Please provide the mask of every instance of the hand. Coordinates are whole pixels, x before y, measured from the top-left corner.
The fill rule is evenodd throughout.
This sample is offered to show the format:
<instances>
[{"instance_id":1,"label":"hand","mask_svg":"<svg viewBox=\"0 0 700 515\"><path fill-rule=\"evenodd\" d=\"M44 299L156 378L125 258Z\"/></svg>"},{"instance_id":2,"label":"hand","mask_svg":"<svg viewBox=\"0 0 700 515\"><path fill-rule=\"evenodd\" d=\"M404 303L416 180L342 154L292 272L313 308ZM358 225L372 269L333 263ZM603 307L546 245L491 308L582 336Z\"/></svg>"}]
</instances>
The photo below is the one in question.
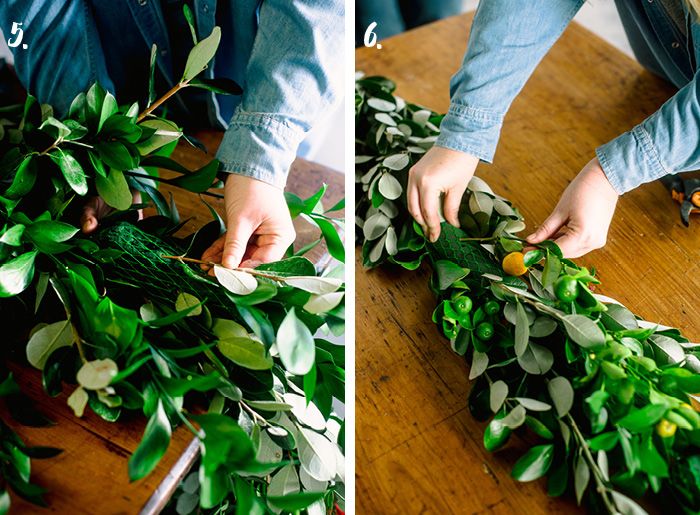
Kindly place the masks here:
<instances>
[{"instance_id":1,"label":"hand","mask_svg":"<svg viewBox=\"0 0 700 515\"><path fill-rule=\"evenodd\" d=\"M409 211L414 218L423 228L429 240L435 242L440 234L440 227L439 204L441 200L441 194L445 193L443 205L444 218L453 226L459 227L458 213L462 197L470 180L473 176L479 159L468 154L441 147L433 147L409 170L409 176L407 193L408 207Z\"/></svg>"},{"instance_id":2,"label":"hand","mask_svg":"<svg viewBox=\"0 0 700 515\"><path fill-rule=\"evenodd\" d=\"M230 174L225 182L225 197L227 232L214 242L202 255L202 260L221 264L228 268L253 267L259 264L278 260L283 257L286 250L294 241L296 236L289 211L282 190L263 182L246 176Z\"/></svg>"},{"instance_id":3,"label":"hand","mask_svg":"<svg viewBox=\"0 0 700 515\"><path fill-rule=\"evenodd\" d=\"M596 158L588 163L566 189L554 210L536 232L526 238L532 244L555 238L565 257L570 258L579 257L593 250L603 247L606 243L608 230L614 213L618 197Z\"/></svg>"},{"instance_id":4,"label":"hand","mask_svg":"<svg viewBox=\"0 0 700 515\"><path fill-rule=\"evenodd\" d=\"M98 228L100 220L113 212L114 208L108 206L100 196L90 197L83 208L83 212L80 221L82 233L86 234L90 234ZM140 192L132 190L133 200L133 204L141 204L141 199ZM140 208L138 211L138 219L141 220L143 216L143 212Z\"/></svg>"}]
</instances>

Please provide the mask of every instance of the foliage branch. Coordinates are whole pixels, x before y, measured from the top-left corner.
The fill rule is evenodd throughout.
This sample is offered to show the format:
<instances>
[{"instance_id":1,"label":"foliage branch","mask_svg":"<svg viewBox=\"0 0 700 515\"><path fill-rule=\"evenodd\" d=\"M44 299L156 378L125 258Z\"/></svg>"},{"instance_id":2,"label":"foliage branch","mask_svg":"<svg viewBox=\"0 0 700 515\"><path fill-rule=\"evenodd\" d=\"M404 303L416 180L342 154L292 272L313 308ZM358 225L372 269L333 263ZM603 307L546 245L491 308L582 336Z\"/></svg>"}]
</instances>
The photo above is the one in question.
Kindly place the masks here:
<instances>
[{"instance_id":1,"label":"foliage branch","mask_svg":"<svg viewBox=\"0 0 700 515\"><path fill-rule=\"evenodd\" d=\"M692 406L694 393L700 392L700 344L691 343L676 329L645 322L616 301L591 292L597 281L594 273L563 257L557 246L548 240L523 254L523 242L516 234L525 227L521 216L508 200L494 193L484 181L475 177L470 183L459 210L460 230L442 221L440 240L431 245L406 210L405 192L409 168L436 142L442 117L426 108L408 103L394 94L395 84L385 77L358 75L356 82L356 224L364 265L371 268L391 262L413 271L427 260L433 271L430 287L439 300L432 318L455 352L470 361L469 379L474 380L468 403L473 417L488 422L483 435L484 448L493 452L505 447L514 432L536 441L513 466L512 475L517 481L530 481L546 476L548 495L574 494L579 504L585 496L593 512L646 514L635 500L651 492L667 506L671 500L687 514L700 511L700 416Z\"/></svg>"}]
</instances>

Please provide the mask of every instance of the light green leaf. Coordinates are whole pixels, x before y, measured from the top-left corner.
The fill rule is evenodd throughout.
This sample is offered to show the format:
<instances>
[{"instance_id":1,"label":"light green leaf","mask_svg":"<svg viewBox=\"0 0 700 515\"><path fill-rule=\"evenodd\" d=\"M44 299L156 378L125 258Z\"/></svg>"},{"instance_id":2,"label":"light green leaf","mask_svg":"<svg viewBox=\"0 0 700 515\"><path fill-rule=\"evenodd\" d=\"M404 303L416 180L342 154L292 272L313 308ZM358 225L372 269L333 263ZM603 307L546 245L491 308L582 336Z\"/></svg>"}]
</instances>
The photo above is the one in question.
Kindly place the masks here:
<instances>
[{"instance_id":1,"label":"light green leaf","mask_svg":"<svg viewBox=\"0 0 700 515\"><path fill-rule=\"evenodd\" d=\"M314 363L315 357L315 346L313 337L307 326L301 321L297 317L293 306L289 311L280 325L277 334L277 339L276 344L283 364L290 373L297 375L304 375L310 370Z\"/></svg>"},{"instance_id":2,"label":"light green leaf","mask_svg":"<svg viewBox=\"0 0 700 515\"><path fill-rule=\"evenodd\" d=\"M312 295L304 306L304 310L313 314L321 314L332 310L338 306L343 299L345 294L344 292L332 292L330 293Z\"/></svg>"},{"instance_id":3,"label":"light green leaf","mask_svg":"<svg viewBox=\"0 0 700 515\"><path fill-rule=\"evenodd\" d=\"M574 390L569 380L565 377L561 376L557 376L548 382L547 386L549 394L554 404L558 417L564 417L569 411L573 405L574 397Z\"/></svg>"},{"instance_id":4,"label":"light green leaf","mask_svg":"<svg viewBox=\"0 0 700 515\"><path fill-rule=\"evenodd\" d=\"M491 384L490 391L489 402L491 411L497 413L501 408L508 394L508 386L503 380L499 380Z\"/></svg>"},{"instance_id":5,"label":"light green leaf","mask_svg":"<svg viewBox=\"0 0 700 515\"><path fill-rule=\"evenodd\" d=\"M264 344L256 339L251 338L244 327L230 320L220 319L216 319L212 328L212 330L219 339L217 346L221 353L236 364L252 370L266 370L271 368L274 363L272 357L268 354Z\"/></svg>"},{"instance_id":6,"label":"light green leaf","mask_svg":"<svg viewBox=\"0 0 700 515\"><path fill-rule=\"evenodd\" d=\"M88 188L86 175L80 163L75 159L70 151L61 151L59 148L58 155L50 154L51 158L59 167L66 181L73 190L79 195L83 196L87 194Z\"/></svg>"},{"instance_id":7,"label":"light green leaf","mask_svg":"<svg viewBox=\"0 0 700 515\"><path fill-rule=\"evenodd\" d=\"M239 295L247 295L255 291L258 285L257 279L252 275L241 271L228 269L222 266L216 265L214 269L215 276L222 286L233 293Z\"/></svg>"},{"instance_id":8,"label":"light green leaf","mask_svg":"<svg viewBox=\"0 0 700 515\"><path fill-rule=\"evenodd\" d=\"M409 154L402 153L398 154L391 155L383 159L382 166L392 170L398 171L402 170L408 166L410 162ZM388 175L395 181L400 195L401 191L401 186L395 178L389 174L386 174L382 177L386 177ZM398 198L398 195L392 198L384 195L391 199Z\"/></svg>"},{"instance_id":9,"label":"light green leaf","mask_svg":"<svg viewBox=\"0 0 700 515\"><path fill-rule=\"evenodd\" d=\"M13 296L20 293L26 289L33 279L34 273L34 262L38 251L30 251L8 261L0 267L0 298Z\"/></svg>"},{"instance_id":10,"label":"light green leaf","mask_svg":"<svg viewBox=\"0 0 700 515\"><path fill-rule=\"evenodd\" d=\"M396 199L400 197L403 190L402 186L396 178L391 174L387 172L383 174L379 180L378 185L379 192L387 199L392 200Z\"/></svg>"},{"instance_id":11,"label":"light green leaf","mask_svg":"<svg viewBox=\"0 0 700 515\"><path fill-rule=\"evenodd\" d=\"M44 326L32 334L26 347L26 355L30 364L39 370L43 370L47 359L57 348L73 345L73 337L71 325L69 320L64 320Z\"/></svg>"},{"instance_id":12,"label":"light green leaf","mask_svg":"<svg viewBox=\"0 0 700 515\"><path fill-rule=\"evenodd\" d=\"M118 372L117 364L112 359L103 359L99 360L95 360L84 363L76 375L77 382L84 388L90 390L97 390L107 387Z\"/></svg>"},{"instance_id":13,"label":"light green leaf","mask_svg":"<svg viewBox=\"0 0 700 515\"><path fill-rule=\"evenodd\" d=\"M516 305L516 319L514 341L514 348L516 356L520 357L524 354L528 346L529 340L529 333L530 329L527 315L524 308L519 301Z\"/></svg>"},{"instance_id":14,"label":"light green leaf","mask_svg":"<svg viewBox=\"0 0 700 515\"><path fill-rule=\"evenodd\" d=\"M176 311L183 311L189 309L191 309L187 315L188 316L199 316L202 312L202 307L200 301L194 296L190 294L185 292L181 292L178 296L175 303L175 307Z\"/></svg>"},{"instance_id":15,"label":"light green leaf","mask_svg":"<svg viewBox=\"0 0 700 515\"><path fill-rule=\"evenodd\" d=\"M568 315L563 318L564 326L570 338L580 346L587 349L593 349L605 345L605 334L595 322L586 316L580 315Z\"/></svg>"},{"instance_id":16,"label":"light green leaf","mask_svg":"<svg viewBox=\"0 0 700 515\"><path fill-rule=\"evenodd\" d=\"M68 398L67 401L68 406L72 409L76 417L82 417L84 413L85 408L87 405L89 398L88 394L83 387L79 386L72 393Z\"/></svg>"},{"instance_id":17,"label":"light green leaf","mask_svg":"<svg viewBox=\"0 0 700 515\"><path fill-rule=\"evenodd\" d=\"M283 278L287 286L291 286L311 293L320 295L335 292L342 286L343 282L341 279L326 277L304 276L291 276Z\"/></svg>"},{"instance_id":18,"label":"light green leaf","mask_svg":"<svg viewBox=\"0 0 700 515\"><path fill-rule=\"evenodd\" d=\"M197 43L189 53L181 82L187 82L191 80L205 69L209 63L214 57L220 42L221 34L220 28L216 26L208 37Z\"/></svg>"}]
</instances>

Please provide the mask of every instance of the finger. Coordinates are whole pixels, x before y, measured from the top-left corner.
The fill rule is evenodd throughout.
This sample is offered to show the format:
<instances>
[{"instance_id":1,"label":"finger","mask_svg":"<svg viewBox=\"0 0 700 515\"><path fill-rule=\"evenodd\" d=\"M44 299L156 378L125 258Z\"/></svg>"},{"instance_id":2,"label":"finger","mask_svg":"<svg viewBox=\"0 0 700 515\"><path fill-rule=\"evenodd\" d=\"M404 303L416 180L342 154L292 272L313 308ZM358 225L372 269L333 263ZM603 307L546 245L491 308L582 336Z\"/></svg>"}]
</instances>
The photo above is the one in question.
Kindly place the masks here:
<instances>
[{"instance_id":1,"label":"finger","mask_svg":"<svg viewBox=\"0 0 700 515\"><path fill-rule=\"evenodd\" d=\"M95 206L91 200L84 208L81 218L81 229L84 234L89 234L95 231L99 224L97 217L97 212Z\"/></svg>"},{"instance_id":2,"label":"finger","mask_svg":"<svg viewBox=\"0 0 700 515\"><path fill-rule=\"evenodd\" d=\"M566 221L566 217L557 208L534 233L526 237L526 241L529 243L539 243L547 239L549 239L559 231Z\"/></svg>"},{"instance_id":3,"label":"finger","mask_svg":"<svg viewBox=\"0 0 700 515\"><path fill-rule=\"evenodd\" d=\"M565 258L577 258L587 253L589 249L581 243L581 236L573 231L567 232L559 238L554 241L559 247L562 253Z\"/></svg>"},{"instance_id":4,"label":"finger","mask_svg":"<svg viewBox=\"0 0 700 515\"><path fill-rule=\"evenodd\" d=\"M238 268L245 254L248 243L253 233L254 229L246 220L239 218L235 224L229 224L229 229L226 234L226 237L223 249L222 265L227 268Z\"/></svg>"},{"instance_id":5,"label":"finger","mask_svg":"<svg viewBox=\"0 0 700 515\"><path fill-rule=\"evenodd\" d=\"M445 218L452 226L459 228L460 226L458 215L462 197L463 191L458 191L458 189L452 188L446 192L443 204L443 209Z\"/></svg>"},{"instance_id":6,"label":"finger","mask_svg":"<svg viewBox=\"0 0 700 515\"><path fill-rule=\"evenodd\" d=\"M440 234L440 220L438 212L438 203L440 199L439 194L437 190L424 190L420 192L421 210L424 219L428 228L428 237L431 242L435 242L438 238Z\"/></svg>"},{"instance_id":7,"label":"finger","mask_svg":"<svg viewBox=\"0 0 700 515\"><path fill-rule=\"evenodd\" d=\"M422 227L425 227L425 222L421 213L420 206L419 193L414 181L409 179L408 191L407 195L408 207L410 213L418 224Z\"/></svg>"},{"instance_id":8,"label":"finger","mask_svg":"<svg viewBox=\"0 0 700 515\"><path fill-rule=\"evenodd\" d=\"M223 252L226 235L224 234L212 243L209 248L205 250L201 257L201 261L207 261L217 263L219 263ZM203 264L201 268L206 268Z\"/></svg>"}]
</instances>

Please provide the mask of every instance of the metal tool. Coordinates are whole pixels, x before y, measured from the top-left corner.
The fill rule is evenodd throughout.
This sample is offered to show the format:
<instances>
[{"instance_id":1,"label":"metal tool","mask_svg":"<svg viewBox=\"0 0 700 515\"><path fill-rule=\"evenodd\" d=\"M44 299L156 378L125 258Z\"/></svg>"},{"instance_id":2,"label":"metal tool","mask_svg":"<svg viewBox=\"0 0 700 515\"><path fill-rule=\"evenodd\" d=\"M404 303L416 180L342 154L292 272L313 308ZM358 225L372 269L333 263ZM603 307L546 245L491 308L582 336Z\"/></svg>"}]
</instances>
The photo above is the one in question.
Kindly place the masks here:
<instances>
[{"instance_id":1,"label":"metal tool","mask_svg":"<svg viewBox=\"0 0 700 515\"><path fill-rule=\"evenodd\" d=\"M689 223L690 214L700 213L700 178L692 178L684 179L676 175L668 175L660 179L670 192L673 199L680 204L680 215L682 223L687 227Z\"/></svg>"}]
</instances>

